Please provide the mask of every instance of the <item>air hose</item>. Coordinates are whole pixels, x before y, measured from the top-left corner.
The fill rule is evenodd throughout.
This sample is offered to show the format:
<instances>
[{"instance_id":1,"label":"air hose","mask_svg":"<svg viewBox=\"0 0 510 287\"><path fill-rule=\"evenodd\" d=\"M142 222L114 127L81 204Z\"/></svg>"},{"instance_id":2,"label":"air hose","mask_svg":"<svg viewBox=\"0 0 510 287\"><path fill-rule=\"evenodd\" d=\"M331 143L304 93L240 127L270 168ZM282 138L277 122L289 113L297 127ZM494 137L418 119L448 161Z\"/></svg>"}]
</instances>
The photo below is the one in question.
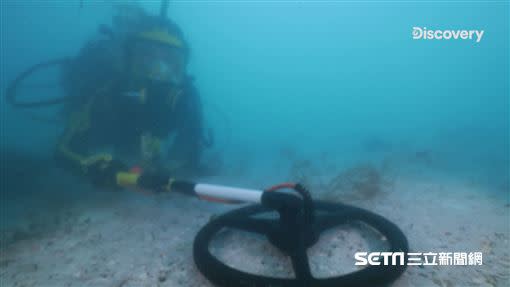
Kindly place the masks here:
<instances>
[{"instance_id":1,"label":"air hose","mask_svg":"<svg viewBox=\"0 0 510 287\"><path fill-rule=\"evenodd\" d=\"M10 84L7 88L5 96L6 102L14 107L19 108L35 108L49 106L62 103L68 100L71 96L64 96L35 101L20 101L17 99L17 95L16 91L20 83L37 70L53 66L60 65L64 65L70 62L70 58L61 58L57 59L51 60L34 65L17 76Z\"/></svg>"},{"instance_id":2,"label":"air hose","mask_svg":"<svg viewBox=\"0 0 510 287\"><path fill-rule=\"evenodd\" d=\"M169 0L163 0L161 1L160 12L160 17L164 19L167 18L167 12L168 8Z\"/></svg>"}]
</instances>

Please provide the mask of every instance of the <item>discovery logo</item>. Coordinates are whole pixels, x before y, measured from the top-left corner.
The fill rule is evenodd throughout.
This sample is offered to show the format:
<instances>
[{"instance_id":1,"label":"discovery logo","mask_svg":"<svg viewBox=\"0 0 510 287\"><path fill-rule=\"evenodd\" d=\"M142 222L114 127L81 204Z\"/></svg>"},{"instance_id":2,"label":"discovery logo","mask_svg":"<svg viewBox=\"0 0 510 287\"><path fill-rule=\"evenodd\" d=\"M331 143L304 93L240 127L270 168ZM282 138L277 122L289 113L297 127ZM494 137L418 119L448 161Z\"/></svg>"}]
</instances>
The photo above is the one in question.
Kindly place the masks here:
<instances>
[{"instance_id":1,"label":"discovery logo","mask_svg":"<svg viewBox=\"0 0 510 287\"><path fill-rule=\"evenodd\" d=\"M484 34L484 30L429 30L425 27L413 27L412 34L414 40L420 40L418 39L427 40L475 40L477 44L481 41Z\"/></svg>"}]
</instances>

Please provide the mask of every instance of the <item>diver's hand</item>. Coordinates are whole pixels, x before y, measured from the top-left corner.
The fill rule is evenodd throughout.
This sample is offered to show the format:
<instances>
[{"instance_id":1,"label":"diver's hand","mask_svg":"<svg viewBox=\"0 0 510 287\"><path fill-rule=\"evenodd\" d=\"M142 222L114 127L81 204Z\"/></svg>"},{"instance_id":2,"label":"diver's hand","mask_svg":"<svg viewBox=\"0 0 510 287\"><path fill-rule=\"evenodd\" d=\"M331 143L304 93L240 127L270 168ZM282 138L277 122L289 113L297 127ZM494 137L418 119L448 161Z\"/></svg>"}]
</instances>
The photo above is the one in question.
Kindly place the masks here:
<instances>
[{"instance_id":1,"label":"diver's hand","mask_svg":"<svg viewBox=\"0 0 510 287\"><path fill-rule=\"evenodd\" d=\"M168 190L171 178L166 172L145 172L140 175L137 181L137 186L143 189L151 190L156 192L160 192Z\"/></svg>"},{"instance_id":2,"label":"diver's hand","mask_svg":"<svg viewBox=\"0 0 510 287\"><path fill-rule=\"evenodd\" d=\"M127 166L121 162L117 160L111 159L113 160L99 160L91 164L87 168L87 175L90 179L92 183L98 186L105 187L114 188L119 187L117 184L116 177L117 173L127 170Z\"/></svg>"}]
</instances>

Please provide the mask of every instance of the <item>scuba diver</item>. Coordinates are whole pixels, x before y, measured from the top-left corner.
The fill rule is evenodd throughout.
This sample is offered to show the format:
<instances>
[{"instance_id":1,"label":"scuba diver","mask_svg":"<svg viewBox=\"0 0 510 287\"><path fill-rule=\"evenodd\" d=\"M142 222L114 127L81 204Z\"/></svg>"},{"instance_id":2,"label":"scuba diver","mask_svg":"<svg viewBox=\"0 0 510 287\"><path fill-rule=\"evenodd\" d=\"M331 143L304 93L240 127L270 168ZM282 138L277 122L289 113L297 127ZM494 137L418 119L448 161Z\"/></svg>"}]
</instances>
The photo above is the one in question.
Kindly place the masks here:
<instances>
[{"instance_id":1,"label":"scuba diver","mask_svg":"<svg viewBox=\"0 0 510 287\"><path fill-rule=\"evenodd\" d=\"M168 185L168 174L188 174L198 168L202 150L207 145L203 135L201 102L191 76L187 75L186 68L189 56L189 48L180 29L170 19L147 14L142 8L135 6L122 6L114 17L111 27L101 26L99 38L89 42L65 68L62 75L62 86L72 100L67 101L64 110L68 123L59 140L56 152L57 161L69 169L86 177L95 185L110 188L134 186L155 190ZM164 155L165 139L172 143L166 148L168 155Z\"/></svg>"}]
</instances>

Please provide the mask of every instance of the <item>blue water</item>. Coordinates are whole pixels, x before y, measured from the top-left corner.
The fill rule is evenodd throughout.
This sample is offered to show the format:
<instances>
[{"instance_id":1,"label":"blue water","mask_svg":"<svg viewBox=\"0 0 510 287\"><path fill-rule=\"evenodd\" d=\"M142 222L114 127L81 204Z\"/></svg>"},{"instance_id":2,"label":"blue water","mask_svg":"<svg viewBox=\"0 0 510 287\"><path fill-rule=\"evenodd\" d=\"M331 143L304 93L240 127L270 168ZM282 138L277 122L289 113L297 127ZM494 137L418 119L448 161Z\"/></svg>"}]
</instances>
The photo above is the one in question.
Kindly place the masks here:
<instances>
[{"instance_id":1,"label":"blue water","mask_svg":"<svg viewBox=\"0 0 510 287\"><path fill-rule=\"evenodd\" d=\"M475 175L485 184L494 185L495 192L506 198L508 194L510 147L509 58L510 44L509 5L507 1L450 1L442 3L427 1L394 2L374 1L357 3L338 1L275 1L222 2L210 1L184 2L171 1L169 16L180 25L192 49L188 72L194 76L201 94L207 127L211 127L215 133L216 144L211 151L218 153L225 167L241 161L248 167L251 179L263 178L271 174L283 181L287 170L275 170L283 150L290 150L318 164L326 157L340 167L346 167L357 162L379 161L389 154L432 153L436 159L438 172L455 175ZM111 6L109 2L84 1L81 8L79 1L47 1L43 2L5 1L2 5L1 35L2 67L1 90L21 72L34 64L48 59L76 55L85 42L96 34L98 24L110 24ZM64 127L63 123L49 124L31 120L26 111L20 112L7 105L2 97L2 149L8 153L13 150L30 157L50 159L58 137ZM476 29L486 31L480 43L467 40L413 40L411 33L414 26L430 29ZM148 10L157 13L159 2L141 4ZM2 165L2 173L18 163L5 160Z\"/></svg>"},{"instance_id":2,"label":"blue water","mask_svg":"<svg viewBox=\"0 0 510 287\"><path fill-rule=\"evenodd\" d=\"M229 117L235 148L248 149L255 147L266 152L279 144L290 143L308 151L335 150L366 136L377 135L390 141L409 140L418 145L439 145L445 147L460 147L466 154L490 152L494 158L508 159L509 51L508 5L497 3L445 4L423 3L291 3L179 3L173 3L168 14L183 28L192 48L190 71L195 76L207 110L209 102L222 109ZM22 1L19 5L11 1L3 4L2 19L3 87L21 71L34 63L54 57L75 55L87 38L94 35L98 23L108 23L109 8L107 4L85 3L81 9L77 3L63 4L57 1L40 4ZM411 29L415 26L434 28L485 29L485 36L479 44L468 41L412 41ZM4 115L6 144L15 144L20 138L9 136L16 124ZM149 10L157 11L157 3L145 4Z\"/></svg>"},{"instance_id":3,"label":"blue water","mask_svg":"<svg viewBox=\"0 0 510 287\"><path fill-rule=\"evenodd\" d=\"M180 26L192 51L187 71L194 77L203 105L205 129L214 131L214 145L203 153L202 162L207 172L192 176L194 180L261 189L277 182L306 179L316 199L333 178L367 166L396 181L390 200L377 196L356 202L365 208L371 206L396 222L409 238L411 247L423 251L435 248L472 248L464 251L483 250L489 263L485 269L442 269L441 286L451 286L450 281L467 282L474 276L494 276L492 286L507 286L508 274L499 266L508 266L508 243L508 209L510 201L510 1L176 1L170 0L168 15ZM162 265L180 286L184 275L193 287L205 283L191 263L191 245L194 235L210 216L224 212L225 207L176 196L146 197L136 193L112 193L92 185L85 179L56 166L53 154L66 123L58 106L32 110L12 108L4 98L7 86L21 73L35 64L56 58L76 56L85 43L97 36L99 24L111 25L113 7L120 1L44 1L6 0L1 2L0 67L1 112L0 261L2 283L60 286L63 282L124 285L132 277L137 286L161 281L156 273ZM413 27L430 30L484 30L482 40L437 40L413 39ZM58 84L58 71L50 69L39 74L38 86L25 90L24 99L35 100L62 94ZM436 271L415 269L415 276L407 273L400 286L417 281L432 284ZM159 1L139 1L147 11L158 13ZM90 268L112 273L101 278L87 278ZM414 195L417 191L444 193L445 199ZM144 267L152 274L139 282L134 279ZM396 194L406 198L400 203Z\"/></svg>"},{"instance_id":4,"label":"blue water","mask_svg":"<svg viewBox=\"0 0 510 287\"><path fill-rule=\"evenodd\" d=\"M325 153L342 164L381 158L384 151L436 151L450 171L468 170L485 174L500 182L508 181L509 151L509 18L508 1L483 2L370 2L356 3L336 1L320 2L199 2L173 2L168 13L182 28L191 47L190 74L194 76L203 101L206 125L215 131L216 149L226 163L246 158L257 172L271 168L273 159L285 148L290 148L311 159ZM35 63L54 58L76 55L85 42L96 34L98 25L111 23L112 4L91 2L78 3L7 1L2 7L2 89L22 71ZM35 121L7 105L2 96L2 146L38 154L51 154L63 124L50 125ZM413 40L411 33L414 26L430 29L476 29L486 31L481 42L463 40ZM378 142L379 154L363 152L365 142ZM147 10L157 13L160 3L142 3Z\"/></svg>"},{"instance_id":5,"label":"blue water","mask_svg":"<svg viewBox=\"0 0 510 287\"><path fill-rule=\"evenodd\" d=\"M509 150L509 17L508 2L406 2L273 2L252 1L248 2L177 2L170 5L169 14L182 28L191 47L190 74L194 75L203 100L206 124L215 131L217 149L226 165L244 158L249 162L255 177L274 167L272 160L288 147L305 157L313 159L325 154L343 167L357 161L379 160L387 152L404 152L431 151L440 155L442 167L450 172L466 172L482 174L499 185L508 182ZM110 24L111 4L84 1L82 8L79 3L7 1L2 6L2 89L22 71L35 63L53 58L76 55L84 43L96 34L98 23ZM37 122L7 105L2 96L2 148L20 150L29 154L50 155L63 125ZM482 29L486 32L480 42L455 40L413 40L411 33L414 26L430 29ZM146 9L157 13L159 3L142 3ZM366 142L375 144L375 152L366 151Z\"/></svg>"}]
</instances>

